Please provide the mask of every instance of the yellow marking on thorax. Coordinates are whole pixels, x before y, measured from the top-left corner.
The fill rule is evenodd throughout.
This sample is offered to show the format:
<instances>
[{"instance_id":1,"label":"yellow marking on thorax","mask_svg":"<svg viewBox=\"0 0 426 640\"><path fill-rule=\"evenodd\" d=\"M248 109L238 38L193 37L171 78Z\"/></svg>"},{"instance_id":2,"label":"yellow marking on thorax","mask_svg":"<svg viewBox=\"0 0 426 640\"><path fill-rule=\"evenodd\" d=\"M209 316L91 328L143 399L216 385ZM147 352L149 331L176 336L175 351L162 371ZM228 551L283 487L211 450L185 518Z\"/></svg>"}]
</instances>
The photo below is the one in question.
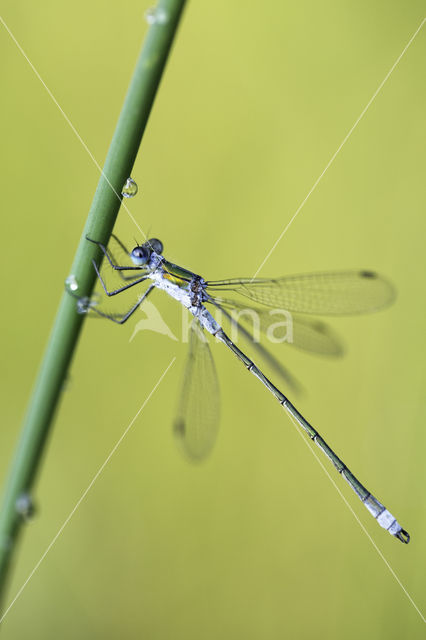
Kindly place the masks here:
<instances>
[{"instance_id":1,"label":"yellow marking on thorax","mask_svg":"<svg viewBox=\"0 0 426 640\"><path fill-rule=\"evenodd\" d=\"M164 274L163 272L163 278L180 287L180 288L184 288L189 285L188 281L187 281L183 279L165 272Z\"/></svg>"}]
</instances>

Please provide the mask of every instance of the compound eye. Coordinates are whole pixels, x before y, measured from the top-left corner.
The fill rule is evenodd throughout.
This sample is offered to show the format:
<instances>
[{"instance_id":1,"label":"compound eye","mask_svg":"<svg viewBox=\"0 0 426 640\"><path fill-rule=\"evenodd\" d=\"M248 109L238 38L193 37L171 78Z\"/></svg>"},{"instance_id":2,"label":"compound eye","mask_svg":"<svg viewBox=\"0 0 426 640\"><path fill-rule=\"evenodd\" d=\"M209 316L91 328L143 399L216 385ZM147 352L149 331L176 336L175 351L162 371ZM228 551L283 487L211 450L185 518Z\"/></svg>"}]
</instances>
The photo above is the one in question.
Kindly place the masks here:
<instances>
[{"instance_id":1,"label":"compound eye","mask_svg":"<svg viewBox=\"0 0 426 640\"><path fill-rule=\"evenodd\" d=\"M158 254L162 254L163 250L163 243L158 239L156 238L152 238L148 240L146 244L156 253Z\"/></svg>"},{"instance_id":2,"label":"compound eye","mask_svg":"<svg viewBox=\"0 0 426 640\"><path fill-rule=\"evenodd\" d=\"M132 262L136 265L139 266L146 264L149 258L149 251L145 248L141 246L137 246L132 250L131 255Z\"/></svg>"}]
</instances>

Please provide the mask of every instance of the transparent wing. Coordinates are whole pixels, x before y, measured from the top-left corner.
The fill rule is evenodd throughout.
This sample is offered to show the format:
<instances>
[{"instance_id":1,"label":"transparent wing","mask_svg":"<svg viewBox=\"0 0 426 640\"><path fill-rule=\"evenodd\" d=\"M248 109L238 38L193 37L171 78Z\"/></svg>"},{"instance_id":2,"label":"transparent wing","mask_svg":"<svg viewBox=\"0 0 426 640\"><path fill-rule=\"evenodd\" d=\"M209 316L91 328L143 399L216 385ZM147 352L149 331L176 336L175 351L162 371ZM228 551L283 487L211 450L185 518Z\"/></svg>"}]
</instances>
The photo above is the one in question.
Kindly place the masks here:
<instances>
[{"instance_id":1,"label":"transparent wing","mask_svg":"<svg viewBox=\"0 0 426 640\"><path fill-rule=\"evenodd\" d=\"M196 462L203 459L209 454L215 443L218 431L220 411L219 386L215 366L207 340L198 322L195 318L191 325L189 347L180 394L178 410L174 425L174 433L185 455Z\"/></svg>"},{"instance_id":2,"label":"transparent wing","mask_svg":"<svg viewBox=\"0 0 426 640\"><path fill-rule=\"evenodd\" d=\"M232 291L264 305L301 313L323 315L352 315L376 311L390 304L395 299L395 291L391 283L375 272L358 270L358 271L329 272L288 276L276 279L236 279L207 282L208 291L222 292L226 295Z\"/></svg>"},{"instance_id":3,"label":"transparent wing","mask_svg":"<svg viewBox=\"0 0 426 640\"><path fill-rule=\"evenodd\" d=\"M227 317L231 324L250 344L260 355L275 371L294 392L301 392L301 386L292 373L269 351L259 342L257 340L257 336L252 325L251 330L244 327L239 321L238 314L231 313L236 309L231 307L225 308L225 305L219 304L211 299L209 300ZM247 315L242 315L242 317L247 319Z\"/></svg>"},{"instance_id":4,"label":"transparent wing","mask_svg":"<svg viewBox=\"0 0 426 640\"><path fill-rule=\"evenodd\" d=\"M321 321L292 313L292 335L287 342L299 349L324 356L341 357L344 353L344 348L340 338L327 324ZM279 327L273 329L276 336L280 336L281 328ZM277 321L275 317L269 323L268 328Z\"/></svg>"},{"instance_id":5,"label":"transparent wing","mask_svg":"<svg viewBox=\"0 0 426 640\"><path fill-rule=\"evenodd\" d=\"M292 345L302 350L325 356L339 357L343 355L344 349L339 336L325 323L317 319L281 310L267 309L240 302L235 300L220 298L210 296L210 301L224 312L232 316L231 322L244 324L249 327L249 333L255 340L259 339L258 334L261 330L273 344L282 343Z\"/></svg>"}]
</instances>

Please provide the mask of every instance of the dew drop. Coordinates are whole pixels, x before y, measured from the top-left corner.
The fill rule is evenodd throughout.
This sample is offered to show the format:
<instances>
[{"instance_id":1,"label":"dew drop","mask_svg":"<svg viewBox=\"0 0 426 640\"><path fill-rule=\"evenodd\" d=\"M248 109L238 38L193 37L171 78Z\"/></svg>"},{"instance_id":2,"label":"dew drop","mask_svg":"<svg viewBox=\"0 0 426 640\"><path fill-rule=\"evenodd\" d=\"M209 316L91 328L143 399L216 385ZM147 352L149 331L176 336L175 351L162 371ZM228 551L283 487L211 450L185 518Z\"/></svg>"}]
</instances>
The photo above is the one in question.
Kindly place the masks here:
<instances>
[{"instance_id":1,"label":"dew drop","mask_svg":"<svg viewBox=\"0 0 426 640\"><path fill-rule=\"evenodd\" d=\"M159 24L163 24L167 23L168 19L167 12L163 8L159 7L150 7L145 13L145 19L149 25Z\"/></svg>"},{"instance_id":2,"label":"dew drop","mask_svg":"<svg viewBox=\"0 0 426 640\"><path fill-rule=\"evenodd\" d=\"M72 274L66 278L65 283L66 287L72 292L74 292L78 290L78 283L75 276Z\"/></svg>"},{"instance_id":3,"label":"dew drop","mask_svg":"<svg viewBox=\"0 0 426 640\"><path fill-rule=\"evenodd\" d=\"M138 186L136 182L130 177L128 177L124 185L121 192L123 197L127 198L131 198L135 196L137 194L138 190Z\"/></svg>"},{"instance_id":4,"label":"dew drop","mask_svg":"<svg viewBox=\"0 0 426 640\"><path fill-rule=\"evenodd\" d=\"M27 493L21 493L16 500L15 505L16 512L21 516L24 521L28 521L34 516L35 510L34 504L31 496Z\"/></svg>"},{"instance_id":5,"label":"dew drop","mask_svg":"<svg viewBox=\"0 0 426 640\"><path fill-rule=\"evenodd\" d=\"M156 20L156 7L150 7L150 8L146 10L144 15L146 20L149 25L155 24Z\"/></svg>"}]
</instances>

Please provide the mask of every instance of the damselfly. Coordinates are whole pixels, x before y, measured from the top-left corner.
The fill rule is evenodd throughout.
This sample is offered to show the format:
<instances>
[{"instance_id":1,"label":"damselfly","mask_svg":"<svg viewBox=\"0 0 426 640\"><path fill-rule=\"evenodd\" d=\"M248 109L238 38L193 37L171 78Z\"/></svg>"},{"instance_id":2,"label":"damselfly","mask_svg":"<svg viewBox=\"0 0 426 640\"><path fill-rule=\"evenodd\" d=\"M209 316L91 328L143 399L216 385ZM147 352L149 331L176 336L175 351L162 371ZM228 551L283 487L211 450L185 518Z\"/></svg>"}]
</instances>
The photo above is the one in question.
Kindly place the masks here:
<instances>
[{"instance_id":1,"label":"damselfly","mask_svg":"<svg viewBox=\"0 0 426 640\"><path fill-rule=\"evenodd\" d=\"M154 237L130 251L114 235L108 248L99 242L89 239L99 246L110 266L122 278L121 287L109 290L96 262L92 264L107 296L114 296L144 282L149 285L133 305L124 314L107 314L96 303L84 298L77 301L80 313L92 312L121 324L125 323L155 289L163 290L189 310L193 318L178 413L174 428L186 454L195 459L202 459L209 453L216 439L219 420L219 389L214 362L204 332L209 333L231 350L243 364L268 390L329 459L380 525L405 544L411 538L393 516L359 481L319 434L288 399L262 372L225 332L207 308L209 305L218 309L249 339L251 334L232 314L232 310L244 308L244 298L260 305L257 310L262 315L262 309L273 307L284 309L293 314L292 321L310 340L310 350L328 352L338 347L332 336L325 331L322 325L311 321L308 314L327 315L343 315L369 312L382 308L392 301L394 293L389 282L374 272L357 270L290 276L274 279L244 278L215 281L207 281L200 276L163 258L163 243ZM257 342L251 343L290 384L293 379L276 358ZM115 257L120 254L124 255L125 264L118 264Z\"/></svg>"}]
</instances>

